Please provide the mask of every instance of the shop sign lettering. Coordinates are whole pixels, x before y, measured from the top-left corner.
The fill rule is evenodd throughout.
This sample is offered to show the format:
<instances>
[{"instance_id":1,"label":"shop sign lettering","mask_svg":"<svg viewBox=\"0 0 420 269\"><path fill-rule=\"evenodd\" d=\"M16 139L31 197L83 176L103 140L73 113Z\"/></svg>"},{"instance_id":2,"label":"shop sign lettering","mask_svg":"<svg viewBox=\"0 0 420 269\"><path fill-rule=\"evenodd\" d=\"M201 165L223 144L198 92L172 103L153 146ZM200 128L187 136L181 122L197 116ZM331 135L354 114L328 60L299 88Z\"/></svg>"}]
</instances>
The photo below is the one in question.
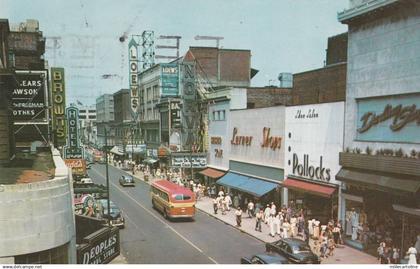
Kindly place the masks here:
<instances>
[{"instance_id":1,"label":"shop sign lettering","mask_svg":"<svg viewBox=\"0 0 420 269\"><path fill-rule=\"evenodd\" d=\"M390 125L390 129L395 132L400 130L406 126L409 122L415 122L420 126L420 107L418 110L415 104L406 106L401 105L401 104L394 107L388 103L384 109L382 113L378 115L374 112L368 112L363 115L360 120L362 122L362 126L356 130L360 133L363 133L367 131L372 127L380 123L390 119L393 119Z\"/></svg>"},{"instance_id":2,"label":"shop sign lettering","mask_svg":"<svg viewBox=\"0 0 420 269\"><path fill-rule=\"evenodd\" d=\"M138 115L139 99L138 77L138 60L137 43L132 39L129 44L129 51L130 55L129 60L129 64L130 68L129 73L130 94L130 98L132 114L136 120Z\"/></svg>"},{"instance_id":3,"label":"shop sign lettering","mask_svg":"<svg viewBox=\"0 0 420 269\"><path fill-rule=\"evenodd\" d=\"M105 264L111 261L120 254L119 229L117 228L109 228L108 227L100 229L105 232L99 233L98 237L88 240L92 242L86 245L83 245L77 249L77 264Z\"/></svg>"},{"instance_id":4,"label":"shop sign lettering","mask_svg":"<svg viewBox=\"0 0 420 269\"><path fill-rule=\"evenodd\" d=\"M240 136L236 134L238 134L238 130L236 127L233 129L233 133L231 143L233 145L243 145L250 146L252 142L252 136Z\"/></svg>"},{"instance_id":5,"label":"shop sign lettering","mask_svg":"<svg viewBox=\"0 0 420 269\"><path fill-rule=\"evenodd\" d=\"M80 148L79 135L79 124L78 126L79 118L79 112L78 108L74 107L70 107L66 108L67 123L68 135L67 144L65 150L65 158L70 159L76 159L83 158L83 150L81 146Z\"/></svg>"},{"instance_id":6,"label":"shop sign lettering","mask_svg":"<svg viewBox=\"0 0 420 269\"><path fill-rule=\"evenodd\" d=\"M222 143L222 138L220 137L211 137L211 144L221 145Z\"/></svg>"},{"instance_id":7,"label":"shop sign lettering","mask_svg":"<svg viewBox=\"0 0 420 269\"><path fill-rule=\"evenodd\" d=\"M309 109L306 113L299 109L296 114L295 117L295 119L304 119L308 118L310 119L314 118L318 118L318 113L314 110L316 109Z\"/></svg>"},{"instance_id":8,"label":"shop sign lettering","mask_svg":"<svg viewBox=\"0 0 420 269\"><path fill-rule=\"evenodd\" d=\"M273 150L279 149L281 148L281 144L282 138L278 136L270 136L270 128L266 127L264 127L263 130L263 142L261 143L261 147L266 148L264 147L268 147L272 149Z\"/></svg>"},{"instance_id":9,"label":"shop sign lettering","mask_svg":"<svg viewBox=\"0 0 420 269\"><path fill-rule=\"evenodd\" d=\"M218 158L223 158L223 149L215 149L215 157Z\"/></svg>"},{"instance_id":10,"label":"shop sign lettering","mask_svg":"<svg viewBox=\"0 0 420 269\"><path fill-rule=\"evenodd\" d=\"M303 164L299 163L298 155L295 152L293 155L293 174L296 174L300 176L307 177L314 179L325 181L330 181L331 177L331 174L330 169L323 167L323 159L321 155L320 157L320 163L319 167L315 167L311 165L309 165L309 155L304 153L304 157Z\"/></svg>"},{"instance_id":11,"label":"shop sign lettering","mask_svg":"<svg viewBox=\"0 0 420 269\"><path fill-rule=\"evenodd\" d=\"M56 146L64 145L66 141L65 142L66 137L65 118L65 98L64 75L64 68L51 68L52 80L52 114L53 128L55 131L55 142Z\"/></svg>"}]
</instances>

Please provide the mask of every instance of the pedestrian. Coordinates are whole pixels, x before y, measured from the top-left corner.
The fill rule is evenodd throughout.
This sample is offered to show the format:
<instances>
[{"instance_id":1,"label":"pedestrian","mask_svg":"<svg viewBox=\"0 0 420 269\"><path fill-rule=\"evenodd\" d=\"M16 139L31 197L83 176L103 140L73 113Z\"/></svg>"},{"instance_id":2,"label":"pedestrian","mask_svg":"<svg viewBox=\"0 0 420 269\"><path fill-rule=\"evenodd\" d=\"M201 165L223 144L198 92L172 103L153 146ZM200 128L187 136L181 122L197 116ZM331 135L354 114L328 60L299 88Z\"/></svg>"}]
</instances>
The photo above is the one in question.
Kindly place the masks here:
<instances>
[{"instance_id":1,"label":"pedestrian","mask_svg":"<svg viewBox=\"0 0 420 269\"><path fill-rule=\"evenodd\" d=\"M291 237L296 237L297 235L297 219L295 215L294 214L290 220L291 232Z\"/></svg>"},{"instance_id":2,"label":"pedestrian","mask_svg":"<svg viewBox=\"0 0 420 269\"><path fill-rule=\"evenodd\" d=\"M399 256L399 249L395 247L393 248L392 259L392 263L395 264L399 264L400 261Z\"/></svg>"},{"instance_id":3,"label":"pedestrian","mask_svg":"<svg viewBox=\"0 0 420 269\"><path fill-rule=\"evenodd\" d=\"M231 196L230 196L228 192L225 197L226 210L229 211L230 211L230 207L232 204Z\"/></svg>"},{"instance_id":4,"label":"pedestrian","mask_svg":"<svg viewBox=\"0 0 420 269\"><path fill-rule=\"evenodd\" d=\"M224 196L224 192L222 187L221 187L218 194L219 198L221 196Z\"/></svg>"},{"instance_id":5,"label":"pedestrian","mask_svg":"<svg viewBox=\"0 0 420 269\"><path fill-rule=\"evenodd\" d=\"M276 205L273 203L275 202L271 202L270 216L271 215L274 217L276 214Z\"/></svg>"},{"instance_id":6,"label":"pedestrian","mask_svg":"<svg viewBox=\"0 0 420 269\"><path fill-rule=\"evenodd\" d=\"M270 210L270 206L268 203L264 211L264 221L266 225L268 222L268 221L270 214L271 208Z\"/></svg>"},{"instance_id":7,"label":"pedestrian","mask_svg":"<svg viewBox=\"0 0 420 269\"><path fill-rule=\"evenodd\" d=\"M335 244L339 244L340 232L340 228L338 227L338 223L336 223L336 224L332 230L332 232Z\"/></svg>"},{"instance_id":8,"label":"pedestrian","mask_svg":"<svg viewBox=\"0 0 420 269\"><path fill-rule=\"evenodd\" d=\"M416 255L418 254L416 248L413 246L409 248L406 254L409 256L408 264L417 264Z\"/></svg>"},{"instance_id":9,"label":"pedestrian","mask_svg":"<svg viewBox=\"0 0 420 269\"><path fill-rule=\"evenodd\" d=\"M382 261L385 249L385 242L381 242L378 247L377 250L378 257L377 257L381 262L382 264Z\"/></svg>"},{"instance_id":10,"label":"pedestrian","mask_svg":"<svg viewBox=\"0 0 420 269\"><path fill-rule=\"evenodd\" d=\"M256 223L255 230L257 231L262 232L261 222L262 222L263 215L262 211L258 211L256 214Z\"/></svg>"},{"instance_id":11,"label":"pedestrian","mask_svg":"<svg viewBox=\"0 0 420 269\"><path fill-rule=\"evenodd\" d=\"M323 233L320 238L321 240L321 256L322 258L326 258L328 246L328 239L326 235L326 233Z\"/></svg>"},{"instance_id":12,"label":"pedestrian","mask_svg":"<svg viewBox=\"0 0 420 269\"><path fill-rule=\"evenodd\" d=\"M274 220L275 232L277 234L280 236L281 236L281 227L282 223L281 218L281 214L282 213L278 212Z\"/></svg>"},{"instance_id":13,"label":"pedestrian","mask_svg":"<svg viewBox=\"0 0 420 269\"><path fill-rule=\"evenodd\" d=\"M249 218L252 218L254 213L254 204L252 200L250 200L247 206L247 210Z\"/></svg>"},{"instance_id":14,"label":"pedestrian","mask_svg":"<svg viewBox=\"0 0 420 269\"><path fill-rule=\"evenodd\" d=\"M328 237L328 254L326 255L330 256L333 256L335 247L334 239L332 237Z\"/></svg>"},{"instance_id":15,"label":"pedestrian","mask_svg":"<svg viewBox=\"0 0 420 269\"><path fill-rule=\"evenodd\" d=\"M218 208L218 203L217 198L214 198L212 199L213 203L214 214L217 214Z\"/></svg>"},{"instance_id":16,"label":"pedestrian","mask_svg":"<svg viewBox=\"0 0 420 269\"><path fill-rule=\"evenodd\" d=\"M270 214L268 222L269 226L269 235L273 237L275 236L275 228L274 226L275 218L272 214L271 216Z\"/></svg>"},{"instance_id":17,"label":"pedestrian","mask_svg":"<svg viewBox=\"0 0 420 269\"><path fill-rule=\"evenodd\" d=\"M237 227L241 227L242 215L242 210L239 206L235 212Z\"/></svg>"},{"instance_id":18,"label":"pedestrian","mask_svg":"<svg viewBox=\"0 0 420 269\"><path fill-rule=\"evenodd\" d=\"M287 219L285 219L282 226L283 231L282 232L282 238L289 238L290 223L289 223Z\"/></svg>"}]
</instances>

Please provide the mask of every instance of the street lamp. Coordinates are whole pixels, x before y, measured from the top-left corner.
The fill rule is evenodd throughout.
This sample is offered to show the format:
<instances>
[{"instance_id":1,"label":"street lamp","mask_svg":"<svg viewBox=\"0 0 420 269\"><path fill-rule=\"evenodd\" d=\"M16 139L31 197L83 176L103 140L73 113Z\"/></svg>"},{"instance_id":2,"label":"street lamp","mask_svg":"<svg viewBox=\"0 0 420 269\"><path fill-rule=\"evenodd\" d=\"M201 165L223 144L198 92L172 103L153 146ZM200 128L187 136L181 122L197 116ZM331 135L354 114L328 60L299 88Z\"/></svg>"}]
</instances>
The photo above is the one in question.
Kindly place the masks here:
<instances>
[{"instance_id":1,"label":"street lamp","mask_svg":"<svg viewBox=\"0 0 420 269\"><path fill-rule=\"evenodd\" d=\"M105 141L105 153L106 171L106 177L107 195L107 210L108 224L110 224L110 195L109 180L108 161L108 153L107 134L107 130L106 125L104 129Z\"/></svg>"}]
</instances>

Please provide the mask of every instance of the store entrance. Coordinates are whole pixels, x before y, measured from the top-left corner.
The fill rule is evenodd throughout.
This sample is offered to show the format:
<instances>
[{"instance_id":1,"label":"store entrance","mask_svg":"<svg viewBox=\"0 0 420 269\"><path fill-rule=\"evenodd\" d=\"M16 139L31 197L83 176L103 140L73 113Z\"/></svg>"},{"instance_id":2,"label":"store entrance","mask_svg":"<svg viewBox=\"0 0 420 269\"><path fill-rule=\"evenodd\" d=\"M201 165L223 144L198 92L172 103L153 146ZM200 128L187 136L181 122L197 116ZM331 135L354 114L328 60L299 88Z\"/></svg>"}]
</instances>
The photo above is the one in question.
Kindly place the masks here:
<instances>
[{"instance_id":1,"label":"store entrance","mask_svg":"<svg viewBox=\"0 0 420 269\"><path fill-rule=\"evenodd\" d=\"M299 212L302 208L306 219L316 219L325 225L331 219L337 220L337 197L335 196L328 198L321 196L316 195L301 191L288 189L290 190L288 195L289 199L289 206L296 208Z\"/></svg>"}]
</instances>

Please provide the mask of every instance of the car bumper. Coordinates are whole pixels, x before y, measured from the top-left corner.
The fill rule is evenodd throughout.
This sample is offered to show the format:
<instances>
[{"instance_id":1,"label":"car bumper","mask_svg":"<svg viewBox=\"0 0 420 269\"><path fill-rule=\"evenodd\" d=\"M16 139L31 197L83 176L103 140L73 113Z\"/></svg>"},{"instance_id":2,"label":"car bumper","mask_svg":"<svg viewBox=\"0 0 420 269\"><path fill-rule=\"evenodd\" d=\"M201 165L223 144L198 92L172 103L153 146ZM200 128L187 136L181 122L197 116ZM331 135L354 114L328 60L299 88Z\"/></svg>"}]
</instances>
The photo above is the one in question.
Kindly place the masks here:
<instances>
[{"instance_id":1,"label":"car bumper","mask_svg":"<svg viewBox=\"0 0 420 269\"><path fill-rule=\"evenodd\" d=\"M195 216L193 215L190 214L186 215L169 215L170 218L192 218Z\"/></svg>"},{"instance_id":2,"label":"car bumper","mask_svg":"<svg viewBox=\"0 0 420 269\"><path fill-rule=\"evenodd\" d=\"M111 226L113 226L120 227L125 225L125 221L123 220L111 220L110 222Z\"/></svg>"}]
</instances>

